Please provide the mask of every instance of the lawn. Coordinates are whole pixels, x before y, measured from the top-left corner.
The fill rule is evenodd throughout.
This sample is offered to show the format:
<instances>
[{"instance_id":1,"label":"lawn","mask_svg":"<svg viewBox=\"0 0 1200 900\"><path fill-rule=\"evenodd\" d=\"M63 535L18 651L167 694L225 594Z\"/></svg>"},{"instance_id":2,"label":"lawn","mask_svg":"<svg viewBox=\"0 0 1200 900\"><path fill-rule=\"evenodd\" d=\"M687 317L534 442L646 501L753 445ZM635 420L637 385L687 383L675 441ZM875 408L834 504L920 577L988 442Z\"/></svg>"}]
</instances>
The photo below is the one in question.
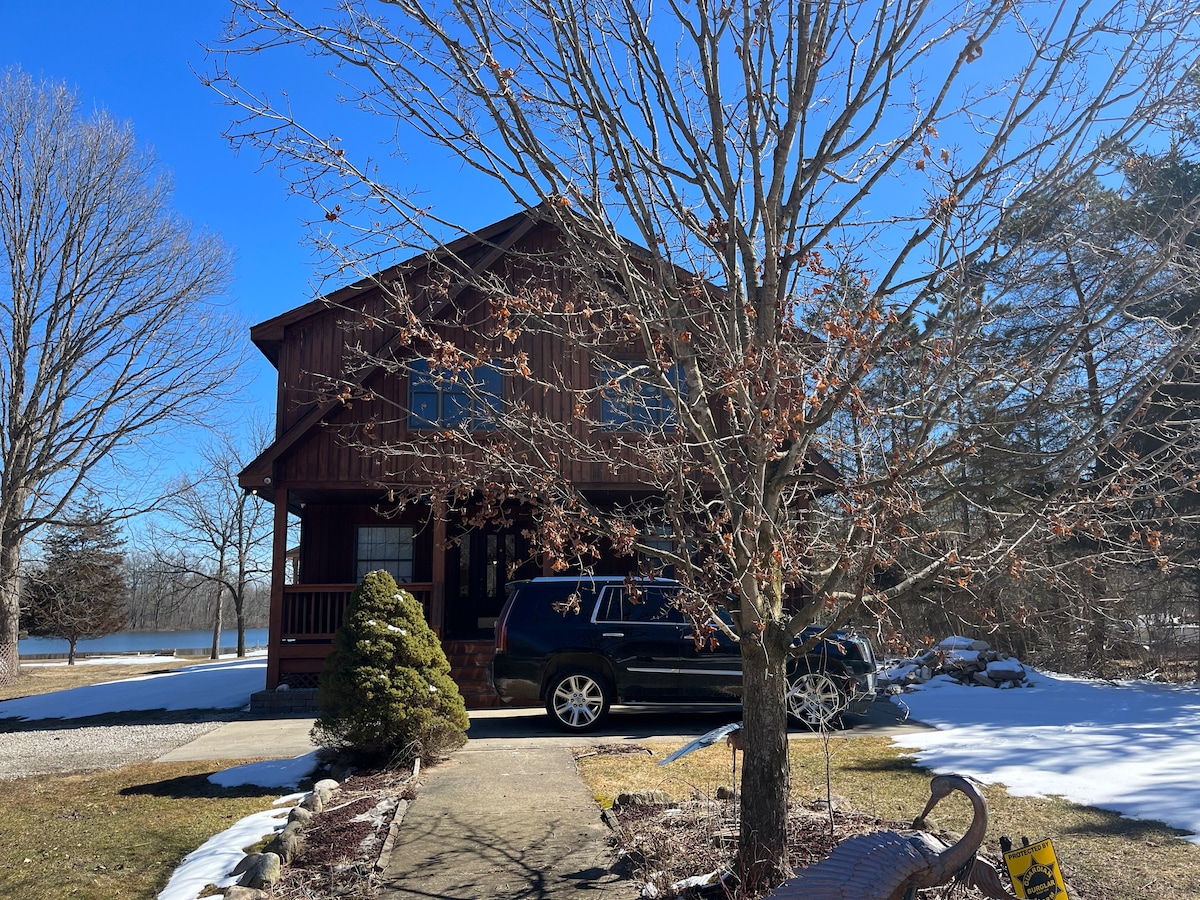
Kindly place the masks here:
<instances>
[{"instance_id":1,"label":"lawn","mask_svg":"<svg viewBox=\"0 0 1200 900\"><path fill-rule=\"evenodd\" d=\"M45 900L74 896L88 898L154 898L184 856L246 815L266 809L281 792L251 787L228 790L209 785L207 775L236 763L232 761L161 764L148 762L108 771L0 779L0 897ZM157 659L143 664L24 665L15 684L0 687L0 700L25 697L178 668L204 660Z\"/></svg>"},{"instance_id":2,"label":"lawn","mask_svg":"<svg viewBox=\"0 0 1200 900\"><path fill-rule=\"evenodd\" d=\"M226 790L209 785L206 776L230 763L193 762L172 764L143 763L112 771L33 776L0 782L0 896L28 900L53 900L73 896L88 898L153 898L164 886L181 859L211 837L247 815L268 808L280 792L253 787Z\"/></svg>"},{"instance_id":3,"label":"lawn","mask_svg":"<svg viewBox=\"0 0 1200 900\"><path fill-rule=\"evenodd\" d=\"M1126 819L1115 814L1054 799L1010 796L1001 786L984 789L992 817L983 852L999 860L999 837L1007 834L1019 845L1021 836L1052 839L1071 890L1070 900L1113 900L1117 898L1152 897L1156 900L1193 900L1200 895L1200 848L1179 838L1181 832L1158 823ZM850 808L887 822L911 822L928 800L929 773L916 767L910 758L884 738L834 737L829 740L829 778L833 793L845 798ZM678 800L695 797L711 798L731 781L731 753L723 743L701 750L663 768L654 763L675 748L654 744L650 754L582 756L579 760L580 771L600 804L607 806L620 791L661 788ZM792 802L807 805L826 797L826 767L822 741L816 740L791 741ZM938 805L932 823L956 835L963 833L971 818L970 805L958 794ZM701 873L686 856L687 840L677 844L665 844L667 858L646 861L648 869L668 869L677 879ZM701 827L708 835L719 833L724 823L715 818ZM685 848L684 859L678 856L680 846Z\"/></svg>"}]
</instances>

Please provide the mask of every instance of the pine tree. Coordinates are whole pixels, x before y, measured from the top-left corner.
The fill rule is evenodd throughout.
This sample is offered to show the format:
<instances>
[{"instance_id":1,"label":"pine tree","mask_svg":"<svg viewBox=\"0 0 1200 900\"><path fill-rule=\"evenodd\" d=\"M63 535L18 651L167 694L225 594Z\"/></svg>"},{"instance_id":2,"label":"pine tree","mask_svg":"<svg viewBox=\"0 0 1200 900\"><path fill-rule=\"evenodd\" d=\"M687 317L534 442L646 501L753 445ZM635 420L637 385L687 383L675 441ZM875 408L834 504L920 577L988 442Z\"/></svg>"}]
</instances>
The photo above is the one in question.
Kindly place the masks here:
<instances>
[{"instance_id":1,"label":"pine tree","mask_svg":"<svg viewBox=\"0 0 1200 900\"><path fill-rule=\"evenodd\" d=\"M426 623L420 605L410 593L399 590L391 576L383 570L368 573L352 595L319 684L318 703L320 714L312 734L321 745L358 757L375 760L430 758L464 743L469 722L462 697L450 675L450 666L437 636Z\"/></svg>"},{"instance_id":2,"label":"pine tree","mask_svg":"<svg viewBox=\"0 0 1200 900\"><path fill-rule=\"evenodd\" d=\"M125 605L127 590L124 574L124 542L112 520L111 512L90 499L75 505L69 522L52 527L44 545L44 559L28 573L25 586L23 619L32 635L63 638L69 642L68 664L74 664L77 642L81 639L106 635L122 630L127 624Z\"/></svg>"}]
</instances>

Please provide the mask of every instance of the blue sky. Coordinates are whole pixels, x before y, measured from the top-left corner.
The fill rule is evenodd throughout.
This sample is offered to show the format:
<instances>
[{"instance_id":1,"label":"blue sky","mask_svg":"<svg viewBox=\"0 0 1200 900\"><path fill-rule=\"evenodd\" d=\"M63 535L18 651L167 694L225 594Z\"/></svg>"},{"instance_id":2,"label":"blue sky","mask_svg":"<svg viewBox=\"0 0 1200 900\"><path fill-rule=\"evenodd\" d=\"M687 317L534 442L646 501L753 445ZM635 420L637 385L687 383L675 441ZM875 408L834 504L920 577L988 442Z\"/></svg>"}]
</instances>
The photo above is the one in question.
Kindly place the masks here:
<instances>
[{"instance_id":1,"label":"blue sky","mask_svg":"<svg viewBox=\"0 0 1200 900\"><path fill-rule=\"evenodd\" d=\"M220 134L230 115L192 73L204 65L203 43L218 36L226 4L217 0L183 3L152 3L139 0L105 3L62 0L50 4L0 0L0 68L17 65L32 75L63 81L78 91L83 110L104 107L117 118L131 121L140 143L153 148L161 163L174 174L176 209L196 224L221 234L237 255L230 301L247 324L269 318L310 298L308 254L302 244L301 203L287 200L284 182L271 170L260 171L258 159L234 154ZM256 377L251 392L253 401L269 408L273 402L273 379L270 365L256 353L251 364Z\"/></svg>"},{"instance_id":2,"label":"blue sky","mask_svg":"<svg viewBox=\"0 0 1200 900\"><path fill-rule=\"evenodd\" d=\"M304 243L303 220L313 214L312 206L299 198L289 198L285 181L250 150L236 155L221 134L233 115L193 72L206 70L204 46L217 40L230 5L223 0L195 0L183 3L130 0L111 2L0 0L0 69L16 65L32 75L65 82L78 92L84 112L103 107L117 118L131 122L140 143L153 148L161 164L174 175L176 209L194 223L221 234L237 256L229 300L248 326L286 311L312 298L316 289L311 255ZM269 68L260 65L248 80L263 91L302 91L324 75L322 64L307 58L287 67L273 54ZM463 199L454 176L417 154L407 161L425 176L429 202L439 205ZM246 397L266 412L274 412L274 370L255 350L251 362L253 383ZM483 225L512 213L510 205L464 213L468 223ZM358 114L346 109L347 115L337 115L339 129L372 126Z\"/></svg>"}]
</instances>

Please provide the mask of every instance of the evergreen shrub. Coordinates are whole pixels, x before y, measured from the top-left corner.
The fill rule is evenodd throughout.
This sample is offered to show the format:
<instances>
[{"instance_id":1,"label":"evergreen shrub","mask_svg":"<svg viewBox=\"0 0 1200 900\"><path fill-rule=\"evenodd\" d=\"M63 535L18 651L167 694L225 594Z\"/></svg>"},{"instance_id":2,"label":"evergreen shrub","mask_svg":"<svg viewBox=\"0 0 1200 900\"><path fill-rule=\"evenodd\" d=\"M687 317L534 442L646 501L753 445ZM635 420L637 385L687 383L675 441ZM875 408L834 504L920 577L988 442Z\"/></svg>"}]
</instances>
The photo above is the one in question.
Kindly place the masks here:
<instances>
[{"instance_id":1,"label":"evergreen shrub","mask_svg":"<svg viewBox=\"0 0 1200 900\"><path fill-rule=\"evenodd\" d=\"M443 752L463 745L469 722L462 697L450 674L450 666L438 638L424 619L422 608L412 594L399 590L393 578L383 570L368 573L352 594L319 683L318 699L319 717L312 730L315 742L345 755L372 761L406 761L419 757L430 761Z\"/></svg>"}]
</instances>

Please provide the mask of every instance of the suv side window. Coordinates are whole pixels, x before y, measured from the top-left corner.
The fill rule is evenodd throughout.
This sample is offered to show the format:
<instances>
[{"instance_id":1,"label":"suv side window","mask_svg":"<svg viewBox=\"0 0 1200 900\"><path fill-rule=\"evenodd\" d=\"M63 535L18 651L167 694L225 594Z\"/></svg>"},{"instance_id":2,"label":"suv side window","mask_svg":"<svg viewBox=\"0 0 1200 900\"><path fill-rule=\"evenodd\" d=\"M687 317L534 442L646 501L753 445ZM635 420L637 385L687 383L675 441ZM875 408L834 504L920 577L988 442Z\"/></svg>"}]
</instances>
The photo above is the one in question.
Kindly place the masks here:
<instances>
[{"instance_id":1,"label":"suv side window","mask_svg":"<svg viewBox=\"0 0 1200 900\"><path fill-rule=\"evenodd\" d=\"M652 585L641 587L636 593L636 597L630 597L626 586L606 586L597 610L596 622L635 622L645 624L660 624L679 625L686 624L686 616L672 604L678 590Z\"/></svg>"}]
</instances>

